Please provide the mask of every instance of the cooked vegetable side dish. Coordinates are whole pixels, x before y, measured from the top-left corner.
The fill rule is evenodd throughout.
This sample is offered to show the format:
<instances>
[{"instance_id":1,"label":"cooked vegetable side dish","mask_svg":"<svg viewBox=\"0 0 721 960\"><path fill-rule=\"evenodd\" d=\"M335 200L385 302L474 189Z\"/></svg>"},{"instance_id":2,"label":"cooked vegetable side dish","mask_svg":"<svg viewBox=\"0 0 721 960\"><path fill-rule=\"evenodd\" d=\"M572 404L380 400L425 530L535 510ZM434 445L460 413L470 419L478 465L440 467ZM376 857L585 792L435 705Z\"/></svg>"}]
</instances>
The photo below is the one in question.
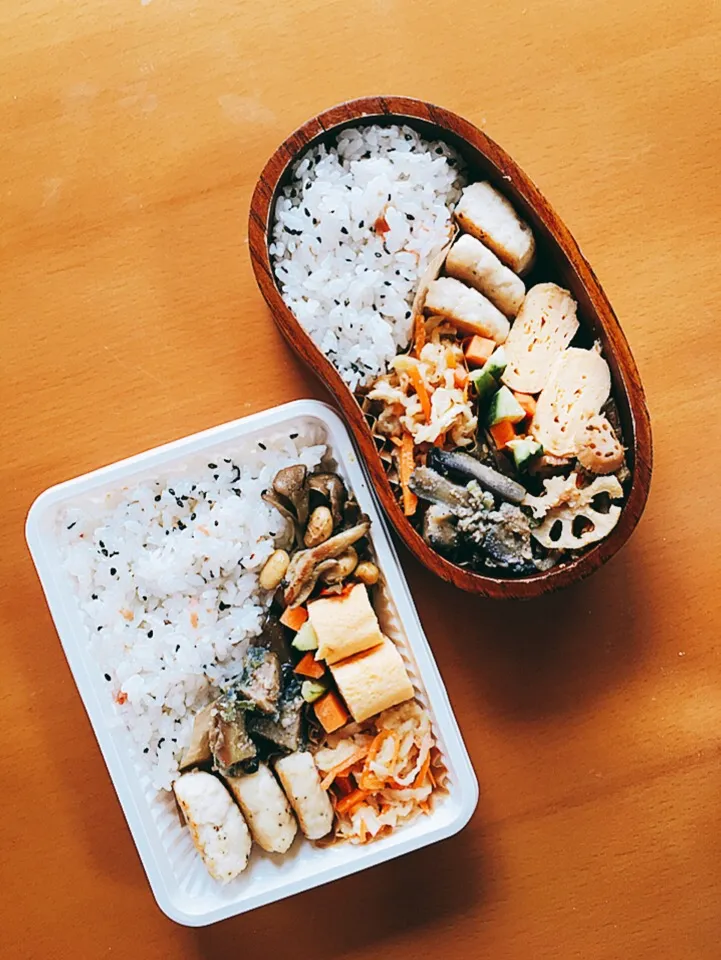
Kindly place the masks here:
<instances>
[{"instance_id":1,"label":"cooked vegetable side dish","mask_svg":"<svg viewBox=\"0 0 721 960\"><path fill-rule=\"evenodd\" d=\"M525 577L569 561L608 535L617 523L631 478L607 360L577 316L578 306L571 293L552 281L531 229L504 195L487 180L473 181L459 156L447 145L425 142L411 128L368 126L342 132L335 144L312 147L297 163L278 203L270 251L281 293L298 320L339 371L361 405L402 510L431 548L458 565L494 577ZM429 238L421 254L418 237Z\"/></svg>"},{"instance_id":2,"label":"cooked vegetable side dish","mask_svg":"<svg viewBox=\"0 0 721 960\"><path fill-rule=\"evenodd\" d=\"M144 772L158 789L173 790L180 815L209 874L225 884L247 868L253 846L272 854L286 854L299 834L311 842L366 844L432 807L434 790L444 787L445 774L426 711L418 702L400 650L383 631L376 610L383 582L372 551L370 525L322 446L295 435L260 443L251 453L198 465L170 481L148 481L108 496L90 509L72 508L61 518L69 570L77 581L94 648L119 713L139 747Z\"/></svg>"}]
</instances>

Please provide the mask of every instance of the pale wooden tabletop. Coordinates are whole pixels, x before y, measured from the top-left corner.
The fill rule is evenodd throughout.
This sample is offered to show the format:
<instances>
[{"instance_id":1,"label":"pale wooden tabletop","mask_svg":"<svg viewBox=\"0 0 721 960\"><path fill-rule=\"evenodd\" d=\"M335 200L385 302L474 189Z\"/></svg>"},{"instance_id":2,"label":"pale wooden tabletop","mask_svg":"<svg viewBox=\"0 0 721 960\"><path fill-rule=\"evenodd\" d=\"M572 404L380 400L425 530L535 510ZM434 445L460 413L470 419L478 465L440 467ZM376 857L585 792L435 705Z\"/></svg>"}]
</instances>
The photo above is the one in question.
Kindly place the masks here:
<instances>
[{"instance_id":1,"label":"pale wooden tabletop","mask_svg":"<svg viewBox=\"0 0 721 960\"><path fill-rule=\"evenodd\" d=\"M0 98L3 138L0 154L0 321L2 332L2 593L0 598L3 852L0 869L3 954L17 958L174 957L424 958L718 960L721 937L721 656L718 369L721 352L719 254L721 138L721 7L712 0L587 0L445 4L406 0L290 0L275 4L205 0L22 0L0 9ZM377 92L409 94L440 103L474 120L511 152L565 218L600 277L631 342L645 382L654 427L655 473L647 512L627 548L591 580L543 602L503 606L455 593L402 554L410 584L471 752L482 790L477 814L461 836L370 872L211 928L192 931L167 921L155 905L50 620L23 539L23 519L35 495L52 483L168 440L292 398L324 395L287 349L270 321L250 271L245 226L250 193L265 159L292 128L335 101Z\"/></svg>"}]
</instances>

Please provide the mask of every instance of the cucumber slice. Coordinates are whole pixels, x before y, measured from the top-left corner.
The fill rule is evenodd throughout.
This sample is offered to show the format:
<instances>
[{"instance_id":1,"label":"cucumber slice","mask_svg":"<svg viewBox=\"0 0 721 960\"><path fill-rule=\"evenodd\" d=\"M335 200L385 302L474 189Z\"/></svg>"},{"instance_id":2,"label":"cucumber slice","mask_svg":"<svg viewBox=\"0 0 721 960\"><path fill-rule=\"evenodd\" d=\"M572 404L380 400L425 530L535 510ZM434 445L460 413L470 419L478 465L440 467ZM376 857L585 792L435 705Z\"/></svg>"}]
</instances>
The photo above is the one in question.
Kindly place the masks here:
<instances>
[{"instance_id":1,"label":"cucumber slice","mask_svg":"<svg viewBox=\"0 0 721 960\"><path fill-rule=\"evenodd\" d=\"M504 421L508 421L512 423L517 423L526 418L526 412L516 399L508 387L502 386L492 398L489 407L487 418L487 425L490 427Z\"/></svg>"},{"instance_id":2,"label":"cucumber slice","mask_svg":"<svg viewBox=\"0 0 721 960\"><path fill-rule=\"evenodd\" d=\"M313 703L326 693L328 689L327 685L317 681L309 680L305 680L301 685L301 695L304 701L308 703Z\"/></svg>"},{"instance_id":3,"label":"cucumber slice","mask_svg":"<svg viewBox=\"0 0 721 960\"><path fill-rule=\"evenodd\" d=\"M500 379L507 365L504 347L499 347L494 352L483 367L471 373L470 380L475 388L479 399L486 397L498 387Z\"/></svg>"},{"instance_id":4,"label":"cucumber slice","mask_svg":"<svg viewBox=\"0 0 721 960\"><path fill-rule=\"evenodd\" d=\"M531 437L519 438L509 441L506 446L511 451L516 468L520 471L524 470L527 466L531 459L540 455L543 453L543 446Z\"/></svg>"},{"instance_id":5,"label":"cucumber slice","mask_svg":"<svg viewBox=\"0 0 721 960\"><path fill-rule=\"evenodd\" d=\"M307 619L302 625L292 641L292 645L297 651L305 652L317 650L319 645L317 636L310 622Z\"/></svg>"}]
</instances>

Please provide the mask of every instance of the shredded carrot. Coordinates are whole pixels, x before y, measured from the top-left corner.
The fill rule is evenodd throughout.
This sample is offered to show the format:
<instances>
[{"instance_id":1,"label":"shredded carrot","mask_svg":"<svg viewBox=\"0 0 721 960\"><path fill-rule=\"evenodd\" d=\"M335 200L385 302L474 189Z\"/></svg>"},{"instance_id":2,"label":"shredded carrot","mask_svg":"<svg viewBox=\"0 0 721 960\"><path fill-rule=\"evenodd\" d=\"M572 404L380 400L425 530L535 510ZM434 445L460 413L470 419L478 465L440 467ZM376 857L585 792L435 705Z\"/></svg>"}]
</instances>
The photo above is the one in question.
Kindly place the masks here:
<instances>
[{"instance_id":1,"label":"shredded carrot","mask_svg":"<svg viewBox=\"0 0 721 960\"><path fill-rule=\"evenodd\" d=\"M460 388L464 387L468 379L468 374L466 370L460 367L456 367L454 370L454 383L456 387Z\"/></svg>"},{"instance_id":2,"label":"shredded carrot","mask_svg":"<svg viewBox=\"0 0 721 960\"><path fill-rule=\"evenodd\" d=\"M368 755L368 747L359 747L343 761L332 768L328 772L321 782L321 789L326 790L331 786L335 779L347 771L356 764L359 760L363 760Z\"/></svg>"},{"instance_id":3,"label":"shredded carrot","mask_svg":"<svg viewBox=\"0 0 721 960\"><path fill-rule=\"evenodd\" d=\"M430 813L430 806L428 801L420 801L419 806L420 810L426 815Z\"/></svg>"},{"instance_id":4,"label":"shredded carrot","mask_svg":"<svg viewBox=\"0 0 721 960\"><path fill-rule=\"evenodd\" d=\"M351 779L349 775L344 775L342 776L338 776L334 782L334 786L340 791L342 797L351 793L354 788Z\"/></svg>"},{"instance_id":5,"label":"shredded carrot","mask_svg":"<svg viewBox=\"0 0 721 960\"><path fill-rule=\"evenodd\" d=\"M446 431L442 431L438 436L434 442L434 446L442 448L445 443L446 439Z\"/></svg>"},{"instance_id":6,"label":"shredded carrot","mask_svg":"<svg viewBox=\"0 0 721 960\"><path fill-rule=\"evenodd\" d=\"M371 771L364 771L361 774L358 781L360 787L372 793L380 790L384 788L385 782L378 777Z\"/></svg>"},{"instance_id":7,"label":"shredded carrot","mask_svg":"<svg viewBox=\"0 0 721 960\"><path fill-rule=\"evenodd\" d=\"M424 319L422 314L420 313L416 315L414 322L414 353L418 358L422 349L426 342L426 332Z\"/></svg>"},{"instance_id":8,"label":"shredded carrot","mask_svg":"<svg viewBox=\"0 0 721 960\"><path fill-rule=\"evenodd\" d=\"M400 449L399 466L399 476L403 498L403 508L405 516L412 516L416 511L418 499L416 495L410 490L409 483L411 475L415 467L414 454L414 444L412 436L408 433L404 433Z\"/></svg>"},{"instance_id":9,"label":"shredded carrot","mask_svg":"<svg viewBox=\"0 0 721 960\"><path fill-rule=\"evenodd\" d=\"M423 381L421 373L417 366L411 365L408 371L412 383L420 401L425 419L429 421L431 417L431 403L425 383Z\"/></svg>"},{"instance_id":10,"label":"shredded carrot","mask_svg":"<svg viewBox=\"0 0 721 960\"><path fill-rule=\"evenodd\" d=\"M126 692L121 691L116 694L115 699L116 703L120 705L124 704L128 698Z\"/></svg>"},{"instance_id":11,"label":"shredded carrot","mask_svg":"<svg viewBox=\"0 0 721 960\"><path fill-rule=\"evenodd\" d=\"M337 802L336 809L339 814L351 812L353 808L357 806L365 800L368 795L367 791L359 789L355 789L349 794Z\"/></svg>"},{"instance_id":12,"label":"shredded carrot","mask_svg":"<svg viewBox=\"0 0 721 960\"><path fill-rule=\"evenodd\" d=\"M414 789L422 786L429 771L430 765L430 750L424 761L418 774L413 782L412 787Z\"/></svg>"},{"instance_id":13,"label":"shredded carrot","mask_svg":"<svg viewBox=\"0 0 721 960\"><path fill-rule=\"evenodd\" d=\"M129 622L133 620L134 616L133 612L127 609L121 609L120 612L121 616L127 621Z\"/></svg>"},{"instance_id":14,"label":"shredded carrot","mask_svg":"<svg viewBox=\"0 0 721 960\"><path fill-rule=\"evenodd\" d=\"M367 837L367 832L365 822L362 817L359 820L359 824L360 842L365 844Z\"/></svg>"},{"instance_id":15,"label":"shredded carrot","mask_svg":"<svg viewBox=\"0 0 721 960\"><path fill-rule=\"evenodd\" d=\"M193 628L197 628L199 620L198 617L198 613L194 610L190 615L190 623Z\"/></svg>"},{"instance_id":16,"label":"shredded carrot","mask_svg":"<svg viewBox=\"0 0 721 960\"><path fill-rule=\"evenodd\" d=\"M394 731L385 728L378 733L370 745L367 756L366 767L374 761L379 751L383 744L389 737L393 739L394 743L394 750L390 765L394 765L397 759L400 746L398 739Z\"/></svg>"},{"instance_id":17,"label":"shredded carrot","mask_svg":"<svg viewBox=\"0 0 721 960\"><path fill-rule=\"evenodd\" d=\"M196 529L197 529L206 536L210 536L210 533L207 527L203 525L198 525Z\"/></svg>"},{"instance_id":18,"label":"shredded carrot","mask_svg":"<svg viewBox=\"0 0 721 960\"><path fill-rule=\"evenodd\" d=\"M393 444L399 447L402 446L402 439L398 437L394 436L393 436L389 438Z\"/></svg>"}]
</instances>

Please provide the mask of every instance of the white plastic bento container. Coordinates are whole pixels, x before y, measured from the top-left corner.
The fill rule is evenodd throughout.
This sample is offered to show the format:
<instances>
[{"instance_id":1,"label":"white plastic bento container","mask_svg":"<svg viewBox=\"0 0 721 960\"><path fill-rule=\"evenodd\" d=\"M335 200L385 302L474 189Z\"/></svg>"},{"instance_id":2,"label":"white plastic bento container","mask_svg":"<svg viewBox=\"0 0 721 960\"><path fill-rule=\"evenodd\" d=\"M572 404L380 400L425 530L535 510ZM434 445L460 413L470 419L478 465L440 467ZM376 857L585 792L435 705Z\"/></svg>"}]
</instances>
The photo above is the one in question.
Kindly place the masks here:
<instances>
[{"instance_id":1,"label":"white plastic bento container","mask_svg":"<svg viewBox=\"0 0 721 960\"><path fill-rule=\"evenodd\" d=\"M302 400L278 407L173 442L48 489L34 502L27 519L26 536L63 648L98 741L158 906L174 921L198 927L233 916L383 862L455 834L466 825L477 805L478 785L443 684L420 623L388 532L342 420L324 403ZM89 649L89 635L80 611L70 576L64 570L56 532L58 512L68 504L101 494L136 480L175 469L197 454L207 456L246 441L256 441L280 431L291 431L299 426L324 437L342 475L372 523L371 536L385 585L378 611L383 628L399 646L421 702L429 709L437 741L449 773L447 790L437 796L431 813L397 829L394 833L363 847L343 843L321 850L298 838L286 856L268 855L255 849L247 871L226 886L211 879L194 850L188 830L180 826L172 795L155 793L134 759L136 748L119 720L98 666Z\"/></svg>"}]
</instances>

